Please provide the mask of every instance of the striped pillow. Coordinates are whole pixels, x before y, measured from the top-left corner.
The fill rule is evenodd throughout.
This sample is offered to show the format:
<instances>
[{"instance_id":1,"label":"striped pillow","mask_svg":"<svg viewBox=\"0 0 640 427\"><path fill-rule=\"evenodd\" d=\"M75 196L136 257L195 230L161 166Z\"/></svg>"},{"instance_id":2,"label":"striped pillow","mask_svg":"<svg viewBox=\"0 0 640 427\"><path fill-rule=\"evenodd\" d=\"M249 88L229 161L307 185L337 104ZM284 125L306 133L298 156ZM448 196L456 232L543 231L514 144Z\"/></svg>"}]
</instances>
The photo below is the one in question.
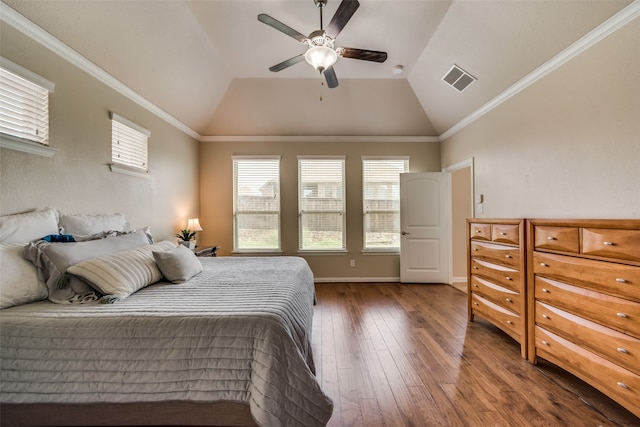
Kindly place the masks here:
<instances>
[{"instance_id":1,"label":"striped pillow","mask_svg":"<svg viewBox=\"0 0 640 427\"><path fill-rule=\"evenodd\" d=\"M157 266L153 255L153 251L163 251L175 248L176 244L167 240L153 245L147 245L84 261L67 269L67 272L81 278L87 282L95 289L105 295L100 302L111 303L124 298L145 287L162 279L162 274Z\"/></svg>"}]
</instances>

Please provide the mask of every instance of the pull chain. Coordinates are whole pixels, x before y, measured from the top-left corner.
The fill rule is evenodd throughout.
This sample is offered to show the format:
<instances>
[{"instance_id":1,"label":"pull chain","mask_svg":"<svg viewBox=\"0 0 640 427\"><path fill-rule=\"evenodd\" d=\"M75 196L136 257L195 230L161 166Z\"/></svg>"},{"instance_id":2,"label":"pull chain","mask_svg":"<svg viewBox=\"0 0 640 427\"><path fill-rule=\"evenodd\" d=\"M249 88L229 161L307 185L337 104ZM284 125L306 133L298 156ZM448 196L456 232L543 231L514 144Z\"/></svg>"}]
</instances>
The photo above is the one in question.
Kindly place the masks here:
<instances>
[{"instance_id":1,"label":"pull chain","mask_svg":"<svg viewBox=\"0 0 640 427\"><path fill-rule=\"evenodd\" d=\"M320 100L322 103L323 99L322 92L322 88L321 88ZM324 85L324 80L322 80L321 83L321 87L323 87Z\"/></svg>"}]
</instances>

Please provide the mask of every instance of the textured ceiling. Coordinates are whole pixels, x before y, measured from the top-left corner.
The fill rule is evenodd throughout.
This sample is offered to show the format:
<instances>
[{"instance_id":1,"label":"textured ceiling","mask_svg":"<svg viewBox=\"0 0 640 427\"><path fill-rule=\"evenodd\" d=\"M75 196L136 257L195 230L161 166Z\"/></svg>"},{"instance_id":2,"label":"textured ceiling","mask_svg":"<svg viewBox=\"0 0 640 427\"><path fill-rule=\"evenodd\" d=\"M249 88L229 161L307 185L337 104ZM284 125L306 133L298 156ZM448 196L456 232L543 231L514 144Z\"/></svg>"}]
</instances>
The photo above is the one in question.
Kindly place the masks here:
<instances>
[{"instance_id":1,"label":"textured ceiling","mask_svg":"<svg viewBox=\"0 0 640 427\"><path fill-rule=\"evenodd\" d=\"M319 12L311 0L200 0L196 1L82 0L6 0L2 1L201 135L440 135L629 4L629 0L594 1L484 0L451 1L439 0L361 0L359 9L337 39L337 45L387 51L389 59L383 64L340 58L334 67L341 84L337 89L327 89L317 72L304 62L277 73L268 72L268 67L305 51L303 45L257 20L258 13L266 13L306 35L319 27ZM440 80L454 63L479 79L461 94ZM329 0L324 15L325 27L340 2ZM396 76L390 69L399 63L406 71Z\"/></svg>"}]
</instances>

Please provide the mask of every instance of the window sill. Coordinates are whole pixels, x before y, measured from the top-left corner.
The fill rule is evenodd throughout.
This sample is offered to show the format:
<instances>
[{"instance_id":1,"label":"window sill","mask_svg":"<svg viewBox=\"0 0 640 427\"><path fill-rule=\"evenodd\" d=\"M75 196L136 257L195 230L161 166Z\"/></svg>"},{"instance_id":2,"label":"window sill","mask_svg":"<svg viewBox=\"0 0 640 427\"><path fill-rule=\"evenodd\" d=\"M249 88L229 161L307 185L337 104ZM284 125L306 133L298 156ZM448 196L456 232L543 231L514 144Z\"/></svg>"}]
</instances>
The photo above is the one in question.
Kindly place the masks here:
<instances>
[{"instance_id":1,"label":"window sill","mask_svg":"<svg viewBox=\"0 0 640 427\"><path fill-rule=\"evenodd\" d=\"M284 253L280 250L234 250L231 252L233 255L244 256L250 256L254 255L263 256L279 256L283 254Z\"/></svg>"},{"instance_id":2,"label":"window sill","mask_svg":"<svg viewBox=\"0 0 640 427\"><path fill-rule=\"evenodd\" d=\"M15 139L2 134L0 138L0 147L12 150L41 156L50 158L53 157L57 150L47 146L37 143L19 139Z\"/></svg>"},{"instance_id":3,"label":"window sill","mask_svg":"<svg viewBox=\"0 0 640 427\"><path fill-rule=\"evenodd\" d=\"M400 255L400 250L398 249L363 249L361 253L366 256L371 255L383 255L387 256L396 255Z\"/></svg>"},{"instance_id":4,"label":"window sill","mask_svg":"<svg viewBox=\"0 0 640 427\"><path fill-rule=\"evenodd\" d=\"M333 250L298 250L298 255L301 256L305 255L308 256L313 256L336 255L347 255L349 252L346 250L331 249Z\"/></svg>"},{"instance_id":5,"label":"window sill","mask_svg":"<svg viewBox=\"0 0 640 427\"><path fill-rule=\"evenodd\" d=\"M126 166L115 164L109 164L108 166L112 172L119 173L127 175L134 176L146 179L149 179L150 177L149 173L145 171L139 170L134 169Z\"/></svg>"}]
</instances>

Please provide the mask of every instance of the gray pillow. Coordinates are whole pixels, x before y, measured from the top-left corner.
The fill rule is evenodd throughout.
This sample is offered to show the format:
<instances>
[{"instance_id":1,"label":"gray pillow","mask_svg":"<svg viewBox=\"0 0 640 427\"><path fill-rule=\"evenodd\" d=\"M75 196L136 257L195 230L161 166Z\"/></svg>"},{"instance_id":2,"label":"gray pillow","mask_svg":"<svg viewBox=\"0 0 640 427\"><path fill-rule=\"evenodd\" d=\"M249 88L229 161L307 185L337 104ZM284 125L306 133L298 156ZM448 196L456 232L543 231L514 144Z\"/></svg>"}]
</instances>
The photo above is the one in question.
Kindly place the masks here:
<instances>
[{"instance_id":1,"label":"gray pillow","mask_svg":"<svg viewBox=\"0 0 640 427\"><path fill-rule=\"evenodd\" d=\"M142 246L104 256L93 258L69 267L68 272L72 275L81 277L104 295L99 302L106 303L112 303L125 298L144 287L161 280L162 275L154 259L153 252L158 251L166 251L175 247L175 243L168 241L164 241L155 244Z\"/></svg>"},{"instance_id":2,"label":"gray pillow","mask_svg":"<svg viewBox=\"0 0 640 427\"><path fill-rule=\"evenodd\" d=\"M30 244L25 253L25 258L29 259L38 269L38 278L47 285L50 301L58 303L72 303L94 301L102 296L85 282L79 278L66 274L68 268L83 261L149 244L148 236L141 230L134 233L101 239L78 242L52 243L41 241Z\"/></svg>"},{"instance_id":3,"label":"gray pillow","mask_svg":"<svg viewBox=\"0 0 640 427\"><path fill-rule=\"evenodd\" d=\"M201 262L191 250L182 245L178 245L175 249L159 252L153 252L156 263L163 276L169 281L173 283L183 283L192 277L200 273L203 269Z\"/></svg>"}]
</instances>

